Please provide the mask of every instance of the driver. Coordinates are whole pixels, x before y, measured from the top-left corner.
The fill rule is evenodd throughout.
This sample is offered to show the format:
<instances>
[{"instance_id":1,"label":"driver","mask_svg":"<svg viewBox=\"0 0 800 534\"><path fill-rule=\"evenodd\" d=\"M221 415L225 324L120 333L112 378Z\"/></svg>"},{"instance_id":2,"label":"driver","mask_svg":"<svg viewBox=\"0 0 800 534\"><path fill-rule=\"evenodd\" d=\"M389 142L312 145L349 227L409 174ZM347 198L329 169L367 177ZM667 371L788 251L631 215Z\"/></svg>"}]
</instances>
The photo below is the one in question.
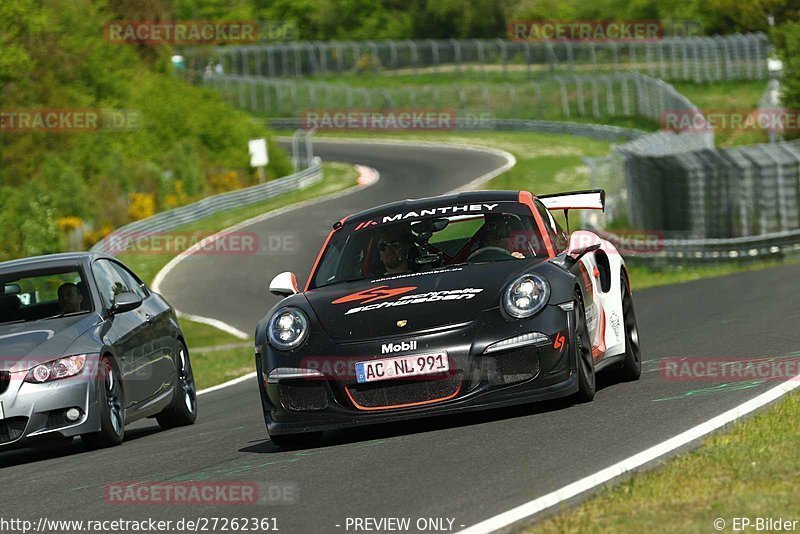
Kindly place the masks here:
<instances>
[{"instance_id":1,"label":"driver","mask_svg":"<svg viewBox=\"0 0 800 534\"><path fill-rule=\"evenodd\" d=\"M507 223L502 216L498 217L491 217L487 215L485 225L482 229L480 241L480 247L471 254L470 257L476 256L485 251L493 250L506 253L515 258L520 259L524 259L525 255L518 251L510 251L508 245L508 238L509 232Z\"/></svg>"},{"instance_id":2,"label":"driver","mask_svg":"<svg viewBox=\"0 0 800 534\"><path fill-rule=\"evenodd\" d=\"M82 311L81 308L83 297L76 284L72 283L63 283L58 289L58 302L62 313L65 314L76 313Z\"/></svg>"},{"instance_id":3,"label":"driver","mask_svg":"<svg viewBox=\"0 0 800 534\"><path fill-rule=\"evenodd\" d=\"M385 269L385 274L397 274L409 272L411 270L409 264L409 254L413 246L411 240L410 229L404 225L392 225L380 231L378 239L378 248L381 261Z\"/></svg>"}]
</instances>

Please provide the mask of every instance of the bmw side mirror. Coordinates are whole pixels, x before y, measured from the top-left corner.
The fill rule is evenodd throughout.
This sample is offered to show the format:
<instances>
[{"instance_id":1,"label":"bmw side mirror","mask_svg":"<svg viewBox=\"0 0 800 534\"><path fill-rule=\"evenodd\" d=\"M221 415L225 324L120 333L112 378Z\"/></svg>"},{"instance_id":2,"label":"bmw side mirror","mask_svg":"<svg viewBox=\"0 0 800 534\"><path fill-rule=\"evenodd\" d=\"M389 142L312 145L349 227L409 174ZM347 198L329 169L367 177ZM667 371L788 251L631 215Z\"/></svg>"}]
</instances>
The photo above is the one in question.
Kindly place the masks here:
<instances>
[{"instance_id":1,"label":"bmw side mirror","mask_svg":"<svg viewBox=\"0 0 800 534\"><path fill-rule=\"evenodd\" d=\"M140 307L143 301L139 295L131 292L122 292L115 296L110 312L113 315L126 312L131 311Z\"/></svg>"},{"instance_id":2,"label":"bmw side mirror","mask_svg":"<svg viewBox=\"0 0 800 534\"><path fill-rule=\"evenodd\" d=\"M269 290L272 294L284 297L287 297L299 293L295 275L292 273L287 271L279 274L273 278L269 286Z\"/></svg>"}]
</instances>

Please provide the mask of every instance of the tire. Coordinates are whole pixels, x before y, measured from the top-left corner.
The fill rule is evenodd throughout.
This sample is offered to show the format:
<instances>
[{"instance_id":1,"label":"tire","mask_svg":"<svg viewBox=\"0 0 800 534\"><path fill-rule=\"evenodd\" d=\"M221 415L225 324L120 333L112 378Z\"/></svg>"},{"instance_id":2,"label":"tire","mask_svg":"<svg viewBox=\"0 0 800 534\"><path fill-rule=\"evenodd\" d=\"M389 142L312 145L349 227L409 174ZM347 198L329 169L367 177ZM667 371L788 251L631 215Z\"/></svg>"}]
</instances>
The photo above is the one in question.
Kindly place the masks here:
<instances>
[{"instance_id":1,"label":"tire","mask_svg":"<svg viewBox=\"0 0 800 534\"><path fill-rule=\"evenodd\" d=\"M641 373L641 350L639 341L638 328L633 302L625 276L621 277L621 285L624 329L626 350L624 359L621 366L618 369L618 378L622 381L630 381L639 380Z\"/></svg>"},{"instance_id":2,"label":"tire","mask_svg":"<svg viewBox=\"0 0 800 534\"><path fill-rule=\"evenodd\" d=\"M119 445L123 442L125 433L125 398L123 385L120 379L120 372L114 359L105 355L100 358L100 362L97 380L98 409L100 413L101 430L98 432L80 435L83 442L89 449L95 449Z\"/></svg>"},{"instance_id":3,"label":"tire","mask_svg":"<svg viewBox=\"0 0 800 534\"><path fill-rule=\"evenodd\" d=\"M587 324L584 305L579 293L576 291L573 304L574 316L574 336L575 342L571 348L574 352L576 359L578 378L578 390L572 397L573 401L580 403L590 402L594 399L596 388L596 382L594 360L592 353L592 347Z\"/></svg>"},{"instance_id":4,"label":"tire","mask_svg":"<svg viewBox=\"0 0 800 534\"><path fill-rule=\"evenodd\" d=\"M179 342L176 360L176 387L172 403L163 411L156 416L157 423L164 429L169 429L181 426L187 426L192 424L196 421L197 413L197 394L188 350L183 343Z\"/></svg>"},{"instance_id":5,"label":"tire","mask_svg":"<svg viewBox=\"0 0 800 534\"><path fill-rule=\"evenodd\" d=\"M321 443L323 434L322 432L310 432L310 433L270 435L270 441L275 445L282 448L293 449L309 448L317 446Z\"/></svg>"}]
</instances>

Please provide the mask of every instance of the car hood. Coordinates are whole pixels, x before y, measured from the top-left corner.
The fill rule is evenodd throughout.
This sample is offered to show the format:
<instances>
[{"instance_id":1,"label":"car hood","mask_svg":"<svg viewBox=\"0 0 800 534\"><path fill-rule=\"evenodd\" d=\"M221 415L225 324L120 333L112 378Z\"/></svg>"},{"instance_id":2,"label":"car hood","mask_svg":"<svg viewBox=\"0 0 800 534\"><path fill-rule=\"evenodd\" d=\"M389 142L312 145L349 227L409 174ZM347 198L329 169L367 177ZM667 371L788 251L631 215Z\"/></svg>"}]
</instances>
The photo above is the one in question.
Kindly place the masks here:
<instances>
[{"instance_id":1,"label":"car hood","mask_svg":"<svg viewBox=\"0 0 800 534\"><path fill-rule=\"evenodd\" d=\"M79 337L99 321L99 316L93 313L62 318L0 325L0 370L14 372L27 370L36 365L64 356L66 351L75 341Z\"/></svg>"},{"instance_id":2,"label":"car hood","mask_svg":"<svg viewBox=\"0 0 800 534\"><path fill-rule=\"evenodd\" d=\"M326 333L335 339L361 340L421 331L444 326L472 322L481 311L498 307L500 294L510 280L543 260L510 260L483 264L462 266L371 280L338 284L308 291L304 293Z\"/></svg>"}]
</instances>

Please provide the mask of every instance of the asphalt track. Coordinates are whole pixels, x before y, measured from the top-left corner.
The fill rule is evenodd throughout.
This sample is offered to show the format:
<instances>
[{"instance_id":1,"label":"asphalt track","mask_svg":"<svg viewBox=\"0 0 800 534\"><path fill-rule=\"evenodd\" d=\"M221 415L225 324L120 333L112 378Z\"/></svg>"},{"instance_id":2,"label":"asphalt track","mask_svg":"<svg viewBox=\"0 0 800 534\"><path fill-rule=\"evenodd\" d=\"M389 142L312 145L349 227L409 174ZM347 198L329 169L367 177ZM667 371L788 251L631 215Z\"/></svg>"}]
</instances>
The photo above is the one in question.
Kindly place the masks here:
<instances>
[{"instance_id":1,"label":"asphalt track","mask_svg":"<svg viewBox=\"0 0 800 534\"><path fill-rule=\"evenodd\" d=\"M124 446L87 453L78 441L58 452L16 451L0 453L0 518L118 519L224 517L275 517L282 532L346 532L347 518L408 517L414 531L417 518L449 518L456 531L569 484L703 422L773 387L774 381L718 383L663 380L658 371L659 359L681 357L766 357L786 355L799 349L800 287L796 282L800 267L790 266L635 292L645 362L641 381L601 386L593 403L576 405L557 402L327 434L324 447L303 451L280 451L267 438L254 379L201 396L197 425L163 432L151 420L132 425ZM223 320L248 333L275 300L267 294L267 284L275 273L292 268L303 281L330 224L346 213L396 199L442 193L463 184L503 163L498 156L452 149L316 143L316 152L324 158L368 165L380 171L381 182L357 193L279 216L245 229L263 236L293 234L299 246L280 255L223 256L202 254L178 264L161 285L166 297L181 311ZM274 506L163 507L110 505L104 501L105 484L123 481L192 481L235 480L294 484L298 491L296 504Z\"/></svg>"}]
</instances>

